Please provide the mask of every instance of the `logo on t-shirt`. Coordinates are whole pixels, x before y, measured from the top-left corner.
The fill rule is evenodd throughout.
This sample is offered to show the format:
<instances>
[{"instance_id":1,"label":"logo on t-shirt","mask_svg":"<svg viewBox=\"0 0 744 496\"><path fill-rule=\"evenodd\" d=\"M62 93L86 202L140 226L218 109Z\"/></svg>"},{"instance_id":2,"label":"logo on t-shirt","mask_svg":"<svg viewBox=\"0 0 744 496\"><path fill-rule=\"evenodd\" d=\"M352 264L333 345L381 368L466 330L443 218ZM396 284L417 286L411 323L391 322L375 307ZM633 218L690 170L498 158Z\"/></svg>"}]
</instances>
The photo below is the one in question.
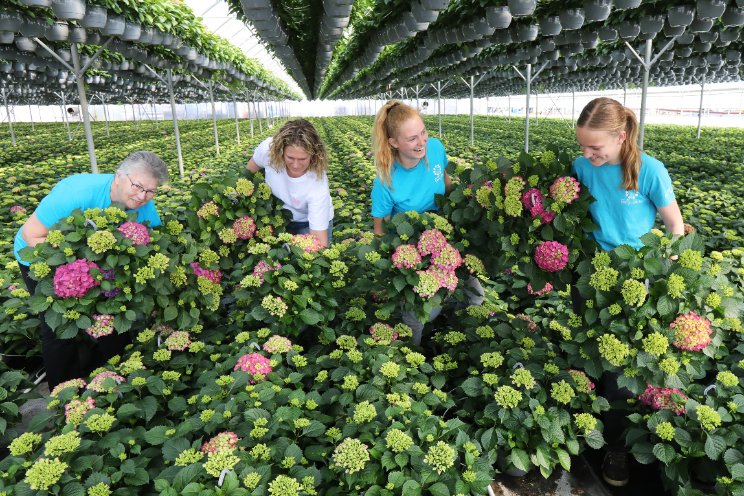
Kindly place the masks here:
<instances>
[{"instance_id":1,"label":"logo on t-shirt","mask_svg":"<svg viewBox=\"0 0 744 496\"><path fill-rule=\"evenodd\" d=\"M627 205L636 205L642 203L642 199L639 198L640 194L637 190L625 190L625 199L621 199L621 203Z\"/></svg>"},{"instance_id":2,"label":"logo on t-shirt","mask_svg":"<svg viewBox=\"0 0 744 496\"><path fill-rule=\"evenodd\" d=\"M302 200L303 199L292 196L290 196L292 205L296 208L298 208L300 207L302 203Z\"/></svg>"},{"instance_id":3,"label":"logo on t-shirt","mask_svg":"<svg viewBox=\"0 0 744 496\"><path fill-rule=\"evenodd\" d=\"M435 182L439 182L442 179L443 175L442 168L440 164L436 164L433 169L433 173L435 178Z\"/></svg>"}]
</instances>

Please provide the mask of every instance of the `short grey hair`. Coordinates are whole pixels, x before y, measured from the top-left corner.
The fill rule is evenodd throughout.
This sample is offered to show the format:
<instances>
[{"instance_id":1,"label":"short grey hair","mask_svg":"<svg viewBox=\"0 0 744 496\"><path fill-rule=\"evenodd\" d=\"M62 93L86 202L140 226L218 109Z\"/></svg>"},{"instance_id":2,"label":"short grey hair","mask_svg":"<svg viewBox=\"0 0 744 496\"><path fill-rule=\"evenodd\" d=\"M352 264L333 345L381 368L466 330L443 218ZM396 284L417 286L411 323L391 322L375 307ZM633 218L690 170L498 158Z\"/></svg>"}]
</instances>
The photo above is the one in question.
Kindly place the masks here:
<instances>
[{"instance_id":1,"label":"short grey hair","mask_svg":"<svg viewBox=\"0 0 744 496\"><path fill-rule=\"evenodd\" d=\"M137 151L132 153L121 162L116 172L126 175L134 171L141 171L151 175L158 182L158 186L162 185L168 181L169 174L167 166L164 161L155 154L148 151Z\"/></svg>"}]
</instances>

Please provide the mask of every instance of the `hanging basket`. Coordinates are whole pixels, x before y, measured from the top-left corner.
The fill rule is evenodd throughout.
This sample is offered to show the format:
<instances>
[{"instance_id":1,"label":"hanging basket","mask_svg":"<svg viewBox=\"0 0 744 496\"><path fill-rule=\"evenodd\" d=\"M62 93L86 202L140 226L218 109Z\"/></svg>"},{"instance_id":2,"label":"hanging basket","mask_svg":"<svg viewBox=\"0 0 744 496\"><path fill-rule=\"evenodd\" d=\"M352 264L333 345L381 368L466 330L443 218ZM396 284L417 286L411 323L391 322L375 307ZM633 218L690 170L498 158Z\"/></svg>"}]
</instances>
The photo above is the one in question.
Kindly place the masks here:
<instances>
[{"instance_id":1,"label":"hanging basket","mask_svg":"<svg viewBox=\"0 0 744 496\"><path fill-rule=\"evenodd\" d=\"M625 40L631 40L637 38L640 33L640 26L633 22L629 21L625 21L616 25L619 37Z\"/></svg>"},{"instance_id":2,"label":"hanging basket","mask_svg":"<svg viewBox=\"0 0 744 496\"><path fill-rule=\"evenodd\" d=\"M557 15L547 15L539 19L540 30L543 36L556 36L561 32L562 28L560 17Z\"/></svg>"},{"instance_id":3,"label":"hanging basket","mask_svg":"<svg viewBox=\"0 0 744 496\"><path fill-rule=\"evenodd\" d=\"M48 27L45 33L45 38L50 41L67 41L69 34L69 27L67 23L62 21L58 21Z\"/></svg>"},{"instance_id":4,"label":"hanging basket","mask_svg":"<svg viewBox=\"0 0 744 496\"><path fill-rule=\"evenodd\" d=\"M700 33L697 36L699 41L700 41L708 43L713 43L717 41L718 37L718 33L715 31L708 31L710 32Z\"/></svg>"},{"instance_id":5,"label":"hanging basket","mask_svg":"<svg viewBox=\"0 0 744 496\"><path fill-rule=\"evenodd\" d=\"M671 27L667 19L664 25L663 32L665 36L670 38L676 36L682 35L685 32L686 26L681 26Z\"/></svg>"},{"instance_id":6,"label":"hanging basket","mask_svg":"<svg viewBox=\"0 0 744 496\"><path fill-rule=\"evenodd\" d=\"M120 36L122 40L129 41L138 41L140 38L142 30L141 25L138 23L126 21L126 25L124 31Z\"/></svg>"},{"instance_id":7,"label":"hanging basket","mask_svg":"<svg viewBox=\"0 0 744 496\"><path fill-rule=\"evenodd\" d=\"M634 9L641 5L641 0L615 0L614 5L615 9L619 10Z\"/></svg>"},{"instance_id":8,"label":"hanging basket","mask_svg":"<svg viewBox=\"0 0 744 496\"><path fill-rule=\"evenodd\" d=\"M33 52L36 48L37 44L31 38L24 36L16 36L14 41L16 46L20 51L27 52Z\"/></svg>"},{"instance_id":9,"label":"hanging basket","mask_svg":"<svg viewBox=\"0 0 744 496\"><path fill-rule=\"evenodd\" d=\"M732 29L721 29L719 32L719 41L727 43L731 43L737 41L740 37L740 31Z\"/></svg>"},{"instance_id":10,"label":"hanging basket","mask_svg":"<svg viewBox=\"0 0 744 496\"><path fill-rule=\"evenodd\" d=\"M41 22L34 19L25 19L18 31L23 36L31 38L36 37L40 37L44 35L46 28L46 24Z\"/></svg>"},{"instance_id":11,"label":"hanging basket","mask_svg":"<svg viewBox=\"0 0 744 496\"><path fill-rule=\"evenodd\" d=\"M109 36L119 36L123 34L126 26L125 18L121 15L108 15L106 23L103 29L103 34Z\"/></svg>"},{"instance_id":12,"label":"hanging basket","mask_svg":"<svg viewBox=\"0 0 744 496\"><path fill-rule=\"evenodd\" d=\"M641 33L646 34L656 34L660 32L663 28L665 17L661 15L651 15L643 16L640 20L639 24Z\"/></svg>"},{"instance_id":13,"label":"hanging basket","mask_svg":"<svg viewBox=\"0 0 744 496\"><path fill-rule=\"evenodd\" d=\"M596 30L601 40L607 42L611 42L617 40L618 36L617 30L611 27L607 26L603 26Z\"/></svg>"},{"instance_id":14,"label":"hanging basket","mask_svg":"<svg viewBox=\"0 0 744 496\"><path fill-rule=\"evenodd\" d=\"M521 16L525 16L532 15L535 9L537 4L537 0L508 0L508 6L511 13L513 17Z\"/></svg>"},{"instance_id":15,"label":"hanging basket","mask_svg":"<svg viewBox=\"0 0 744 496\"><path fill-rule=\"evenodd\" d=\"M570 8L561 11L559 14L560 20L563 30L575 30L579 29L584 25L585 15L583 8Z\"/></svg>"},{"instance_id":16,"label":"hanging basket","mask_svg":"<svg viewBox=\"0 0 744 496\"><path fill-rule=\"evenodd\" d=\"M0 10L0 31L16 32L19 31L23 23L22 16L18 13L14 11L10 10Z\"/></svg>"},{"instance_id":17,"label":"hanging basket","mask_svg":"<svg viewBox=\"0 0 744 496\"><path fill-rule=\"evenodd\" d=\"M85 28L79 27L75 27L70 30L69 41L76 43L86 43L87 39L87 33Z\"/></svg>"},{"instance_id":18,"label":"hanging basket","mask_svg":"<svg viewBox=\"0 0 744 496\"><path fill-rule=\"evenodd\" d=\"M678 5L670 7L667 11L667 20L669 25L673 27L684 26L689 26L694 19L695 15L694 7L687 5Z\"/></svg>"},{"instance_id":19,"label":"hanging basket","mask_svg":"<svg viewBox=\"0 0 744 496\"><path fill-rule=\"evenodd\" d=\"M97 5L89 5L86 10L86 14L80 22L80 25L88 29L101 29L105 27L108 15L107 9L105 7Z\"/></svg>"},{"instance_id":20,"label":"hanging basket","mask_svg":"<svg viewBox=\"0 0 744 496\"><path fill-rule=\"evenodd\" d=\"M486 10L486 18L491 27L495 29L505 29L511 24L512 18L512 14L510 11L508 6L500 6L496 7L488 7Z\"/></svg>"},{"instance_id":21,"label":"hanging basket","mask_svg":"<svg viewBox=\"0 0 744 496\"><path fill-rule=\"evenodd\" d=\"M710 31L714 23L714 19L710 18L704 19L700 19L698 18L693 21L689 27L689 31L692 33L702 33Z\"/></svg>"},{"instance_id":22,"label":"hanging basket","mask_svg":"<svg viewBox=\"0 0 744 496\"><path fill-rule=\"evenodd\" d=\"M52 0L52 4L51 6L56 17L63 20L81 20L84 18L86 11L86 4L84 0Z\"/></svg>"},{"instance_id":23,"label":"hanging basket","mask_svg":"<svg viewBox=\"0 0 744 496\"><path fill-rule=\"evenodd\" d=\"M15 33L12 31L0 31L0 44L12 44L14 41L15 37Z\"/></svg>"},{"instance_id":24,"label":"hanging basket","mask_svg":"<svg viewBox=\"0 0 744 496\"><path fill-rule=\"evenodd\" d=\"M515 32L517 39L521 42L534 41L537 37L539 30L539 25L535 23L529 24L515 24Z\"/></svg>"},{"instance_id":25,"label":"hanging basket","mask_svg":"<svg viewBox=\"0 0 744 496\"><path fill-rule=\"evenodd\" d=\"M610 16L612 5L612 0L585 0L583 6L585 13L585 22L605 21Z\"/></svg>"},{"instance_id":26,"label":"hanging basket","mask_svg":"<svg viewBox=\"0 0 744 496\"><path fill-rule=\"evenodd\" d=\"M20 3L26 6L33 7L41 8L42 7L49 7L51 4L51 0L20 0Z\"/></svg>"},{"instance_id":27,"label":"hanging basket","mask_svg":"<svg viewBox=\"0 0 744 496\"><path fill-rule=\"evenodd\" d=\"M721 16L724 12L726 8L726 0L697 0L696 6L697 18L700 19L715 19Z\"/></svg>"},{"instance_id":28,"label":"hanging basket","mask_svg":"<svg viewBox=\"0 0 744 496\"><path fill-rule=\"evenodd\" d=\"M744 6L736 7L729 5L726 9L724 13L721 18L722 23L726 27L738 27L744 25Z\"/></svg>"}]
</instances>

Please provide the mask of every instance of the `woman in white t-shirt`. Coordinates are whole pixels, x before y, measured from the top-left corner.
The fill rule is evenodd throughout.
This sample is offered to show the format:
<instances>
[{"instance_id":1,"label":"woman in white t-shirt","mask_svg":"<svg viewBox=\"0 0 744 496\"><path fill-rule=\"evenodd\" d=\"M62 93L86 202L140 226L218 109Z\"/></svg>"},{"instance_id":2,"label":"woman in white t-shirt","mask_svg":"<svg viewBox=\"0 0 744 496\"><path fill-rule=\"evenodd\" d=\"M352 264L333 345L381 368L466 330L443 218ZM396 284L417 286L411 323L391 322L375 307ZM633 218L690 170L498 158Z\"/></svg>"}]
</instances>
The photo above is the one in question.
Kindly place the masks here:
<instances>
[{"instance_id":1,"label":"woman in white t-shirt","mask_svg":"<svg viewBox=\"0 0 744 496\"><path fill-rule=\"evenodd\" d=\"M264 168L265 179L275 196L284 202L284 207L292 212L293 219L287 226L287 230L294 234L312 233L325 247L330 244L334 212L326 173L328 162L325 146L311 123L301 118L285 123L274 136L266 139L257 147L247 165L249 172L256 172Z\"/></svg>"}]
</instances>

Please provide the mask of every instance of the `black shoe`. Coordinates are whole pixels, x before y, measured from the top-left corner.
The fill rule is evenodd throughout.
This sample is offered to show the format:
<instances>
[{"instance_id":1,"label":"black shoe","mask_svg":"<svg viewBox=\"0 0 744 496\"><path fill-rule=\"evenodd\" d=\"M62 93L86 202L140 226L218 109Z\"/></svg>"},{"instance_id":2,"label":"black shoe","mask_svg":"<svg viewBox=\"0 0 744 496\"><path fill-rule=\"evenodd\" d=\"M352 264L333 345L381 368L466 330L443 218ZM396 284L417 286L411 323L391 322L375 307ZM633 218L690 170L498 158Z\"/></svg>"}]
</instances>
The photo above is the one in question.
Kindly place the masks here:
<instances>
[{"instance_id":1,"label":"black shoe","mask_svg":"<svg viewBox=\"0 0 744 496\"><path fill-rule=\"evenodd\" d=\"M628 453L626 449L615 449L607 452L602 464L602 475L604 480L610 485L616 487L622 487L628 484L629 480Z\"/></svg>"}]
</instances>

